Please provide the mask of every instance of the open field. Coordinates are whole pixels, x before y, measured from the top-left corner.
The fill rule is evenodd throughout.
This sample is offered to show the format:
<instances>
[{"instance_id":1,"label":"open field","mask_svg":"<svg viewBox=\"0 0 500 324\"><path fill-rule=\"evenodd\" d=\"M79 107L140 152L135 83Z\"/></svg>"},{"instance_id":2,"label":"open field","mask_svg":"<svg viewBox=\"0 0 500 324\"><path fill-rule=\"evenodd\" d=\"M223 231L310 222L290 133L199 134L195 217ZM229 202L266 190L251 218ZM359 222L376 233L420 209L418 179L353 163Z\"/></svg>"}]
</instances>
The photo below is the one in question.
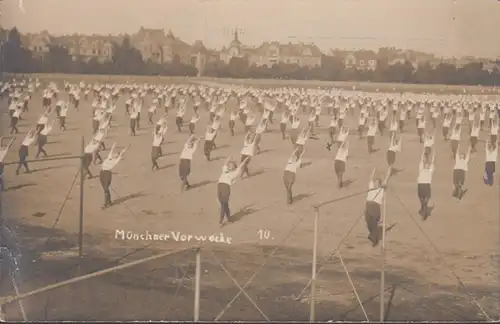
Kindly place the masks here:
<instances>
[{"instance_id":1,"label":"open field","mask_svg":"<svg viewBox=\"0 0 500 324\"><path fill-rule=\"evenodd\" d=\"M30 77L48 81L61 82L64 80L75 83L80 81L91 82L125 83L126 82L167 84L172 83L193 83L252 86L260 88L289 87L293 87L314 88L318 87L325 88L334 88L352 90L354 86L357 90L371 92L377 91L384 92L402 92L425 93L450 93L461 94L465 89L468 94L494 94L498 95L499 91L497 87L443 85L387 83L344 81L293 80L261 79L234 79L203 77L196 78L186 77L142 76L102 75L60 74L24 74L23 77ZM9 77L13 77L13 75L4 73Z\"/></svg>"},{"instance_id":2,"label":"open field","mask_svg":"<svg viewBox=\"0 0 500 324\"><path fill-rule=\"evenodd\" d=\"M298 171L295 187L296 202L290 206L286 204L282 180L283 168L292 150L290 143L282 140L275 123L260 143L264 153L253 158L250 167L253 176L237 182L232 189L231 207L237 221L221 229L218 224L219 214L215 185L226 157L239 155L243 138L242 124L238 123L236 137L230 136L225 125L218 137L213 162L204 161L201 146L194 157L190 179L195 188L181 194L177 165L187 133L178 134L171 115L160 171L150 172L151 129L144 117L137 137L128 135L128 119L123 110L124 99L120 98L106 145L132 146L114 172L112 186L115 205L102 211L102 191L98 178L85 181L85 257L80 273L89 272L171 249L195 246L194 242L156 241L125 241L114 238L117 229L139 233L166 233L178 231L188 235L222 234L233 239L231 244L203 243L200 320L214 320L239 291L230 276L242 286L251 279L245 290L270 320L307 320L309 316L308 289L301 295L311 276L314 213L313 204L365 191L371 170L375 167L385 170L386 137L377 137L378 152L368 156L365 142L352 136L346 175L351 185L337 189L332 163L333 155L324 148L329 116L321 116L321 141L309 140L305 157L311 164ZM499 256L499 180L494 187L485 186L482 179L484 150L480 142L478 153L472 155L466 180L467 194L461 202L451 197L453 163L448 145L440 137L436 144L438 151L433 186L433 213L425 223L417 214L416 177L420 146L412 119L396 164L400 171L391 181L387 197L387 224L397 223L387 236L386 267L387 320L459 320L468 321L485 319L473 299L494 319L500 313ZM96 278L25 299L25 305L29 320L192 320L194 292L194 252L185 252ZM6 190L2 196L24 252L22 291L27 291L77 275L75 248L77 244L79 201L79 179L68 194L79 171L78 159L31 163L34 173L15 176L15 165L5 168ZM317 277L317 320L365 320L338 256L331 262L326 261L339 244L342 257L370 320L378 320L379 269L380 265L379 248L373 248L366 238L366 228L362 217L365 196L361 194L323 207L319 210L318 269L325 267ZM81 137L91 138L91 102L82 101L79 113L72 108L68 115L68 132L52 132L45 150L53 156L79 155ZM219 320L260 320L264 318L242 293ZM24 116L16 142L5 161L15 161L20 142L41 111L40 91L30 103L30 111ZM65 75L57 80L79 81L122 82L111 76L109 80ZM8 319L20 319L17 303L7 307ZM207 115L203 112L197 127L201 136ZM269 230L269 239L260 239L258 230ZM4 134L8 116L3 108L2 122ZM11 294L8 284L3 284L1 295ZM92 172L98 175L98 166L93 166ZM31 159L37 148L30 148ZM224 81L204 80L214 84ZM459 285L456 275L466 287Z\"/></svg>"}]
</instances>

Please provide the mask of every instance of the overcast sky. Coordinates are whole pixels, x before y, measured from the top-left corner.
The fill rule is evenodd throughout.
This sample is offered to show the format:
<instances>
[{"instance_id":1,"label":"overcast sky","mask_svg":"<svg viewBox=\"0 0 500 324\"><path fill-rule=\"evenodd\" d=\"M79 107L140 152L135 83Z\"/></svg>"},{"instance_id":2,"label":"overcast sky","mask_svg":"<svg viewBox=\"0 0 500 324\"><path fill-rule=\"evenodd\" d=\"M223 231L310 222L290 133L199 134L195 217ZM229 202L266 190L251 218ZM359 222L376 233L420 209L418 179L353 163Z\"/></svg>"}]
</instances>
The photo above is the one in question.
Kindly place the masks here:
<instances>
[{"instance_id":1,"label":"overcast sky","mask_svg":"<svg viewBox=\"0 0 500 324\"><path fill-rule=\"evenodd\" d=\"M238 28L242 30L241 41L250 45L257 45L266 40L277 40L281 42L314 42L324 50L332 48L359 49L376 49L382 46L392 46L422 50L448 56L470 55L500 58L500 1L494 0L23 0L25 14L18 7L18 0L2 0L2 23L4 27L17 26L21 32L37 32L45 29L54 34L87 33L105 34L132 33L142 27L171 29L175 35L189 42L201 39L208 47L220 48L231 41L231 30Z\"/></svg>"}]
</instances>

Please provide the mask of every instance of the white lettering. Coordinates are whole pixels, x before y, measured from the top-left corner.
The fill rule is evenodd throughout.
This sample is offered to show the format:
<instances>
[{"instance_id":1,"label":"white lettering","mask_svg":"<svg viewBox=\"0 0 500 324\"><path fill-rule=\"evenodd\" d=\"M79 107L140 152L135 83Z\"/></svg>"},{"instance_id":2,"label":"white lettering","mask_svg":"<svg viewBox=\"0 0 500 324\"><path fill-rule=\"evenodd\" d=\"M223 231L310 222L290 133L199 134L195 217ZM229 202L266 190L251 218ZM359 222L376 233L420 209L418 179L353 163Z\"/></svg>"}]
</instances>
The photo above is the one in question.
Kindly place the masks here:
<instances>
[{"instance_id":1,"label":"white lettering","mask_svg":"<svg viewBox=\"0 0 500 324\"><path fill-rule=\"evenodd\" d=\"M120 240L150 241L167 241L172 238L175 242L189 242L193 240L196 242L202 243L208 240L209 242L225 244L232 244L232 237L227 237L222 233L213 234L209 236L203 235L197 235L185 234L178 231L171 231L167 234L161 234L151 233L147 231L140 233L139 232L127 231L120 229L116 229L114 235L115 239Z\"/></svg>"},{"instance_id":2,"label":"white lettering","mask_svg":"<svg viewBox=\"0 0 500 324\"><path fill-rule=\"evenodd\" d=\"M115 230L115 239L118 239L125 240L125 231L123 230L117 230L119 229Z\"/></svg>"},{"instance_id":3,"label":"white lettering","mask_svg":"<svg viewBox=\"0 0 500 324\"><path fill-rule=\"evenodd\" d=\"M175 241L179 241L181 233L179 232L170 232L173 237L173 238Z\"/></svg>"}]
</instances>

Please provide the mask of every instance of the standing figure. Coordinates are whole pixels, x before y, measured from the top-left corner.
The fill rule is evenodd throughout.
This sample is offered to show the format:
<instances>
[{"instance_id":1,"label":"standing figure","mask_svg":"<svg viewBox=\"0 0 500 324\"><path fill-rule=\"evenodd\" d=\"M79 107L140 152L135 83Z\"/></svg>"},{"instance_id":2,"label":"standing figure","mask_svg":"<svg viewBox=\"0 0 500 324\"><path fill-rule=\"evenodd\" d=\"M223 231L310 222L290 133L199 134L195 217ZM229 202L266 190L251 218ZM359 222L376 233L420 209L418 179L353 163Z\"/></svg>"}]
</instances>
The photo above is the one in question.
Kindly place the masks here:
<instances>
[{"instance_id":1,"label":"standing figure","mask_svg":"<svg viewBox=\"0 0 500 324\"><path fill-rule=\"evenodd\" d=\"M349 140L344 140L340 145L337 151L334 162L334 170L337 177L338 183L338 188L342 188L344 184L343 180L343 176L346 170L346 163L348 156L349 144Z\"/></svg>"},{"instance_id":2,"label":"standing figure","mask_svg":"<svg viewBox=\"0 0 500 324\"><path fill-rule=\"evenodd\" d=\"M494 176L496 169L496 163L498 155L498 144L495 142L489 141L486 143L485 150L486 155L485 164L485 170L484 181L486 185L492 186L494 182Z\"/></svg>"},{"instance_id":3,"label":"standing figure","mask_svg":"<svg viewBox=\"0 0 500 324\"><path fill-rule=\"evenodd\" d=\"M31 172L28 165L27 160L28 155L29 157L29 146L33 144L35 141L38 135L38 131L33 129L28 132L28 133L21 144L21 145L18 152L19 158L18 166L17 167L16 171L16 175L20 175L19 174L21 167L24 167L26 173L30 173Z\"/></svg>"},{"instance_id":4,"label":"standing figure","mask_svg":"<svg viewBox=\"0 0 500 324\"><path fill-rule=\"evenodd\" d=\"M226 161L223 167L221 176L218 181L217 190L218 198L221 206L220 211L220 225L223 226L226 218L228 222L232 222L231 215L229 205L230 196L231 192L231 185L235 182L238 177L240 177L244 167L246 164L249 157L241 162L239 166L230 158Z\"/></svg>"},{"instance_id":5,"label":"standing figure","mask_svg":"<svg viewBox=\"0 0 500 324\"><path fill-rule=\"evenodd\" d=\"M104 204L103 208L111 207L112 203L110 189L111 184L112 180L112 169L116 167L116 166L122 159L124 154L128 149L128 147L124 149L119 153L115 155L114 151L116 147L116 143L115 142L109 152L107 157L103 162L101 166L100 178L100 182L104 192Z\"/></svg>"},{"instance_id":6,"label":"standing figure","mask_svg":"<svg viewBox=\"0 0 500 324\"><path fill-rule=\"evenodd\" d=\"M428 204L431 198L431 185L434 169L435 154L433 151L432 155L427 155L424 150L422 153L419 165L419 170L417 182L417 192L421 207L419 212L422 216L425 221L429 215Z\"/></svg>"},{"instance_id":7,"label":"standing figure","mask_svg":"<svg viewBox=\"0 0 500 324\"><path fill-rule=\"evenodd\" d=\"M182 152L180 157L179 168L179 175L182 182L181 191L190 189L191 187L188 180L188 176L190 175L191 167L191 162L194 154L197 148L200 138L196 137L195 135L191 135L185 144Z\"/></svg>"},{"instance_id":8,"label":"standing figure","mask_svg":"<svg viewBox=\"0 0 500 324\"><path fill-rule=\"evenodd\" d=\"M297 170L301 167L302 161L302 157L306 150L302 150L302 153L299 154L298 150L296 149L289 158L284 170L283 179L287 197L287 203L292 205L293 201L293 197L292 188L296 178L296 174Z\"/></svg>"},{"instance_id":9,"label":"standing figure","mask_svg":"<svg viewBox=\"0 0 500 324\"><path fill-rule=\"evenodd\" d=\"M457 149L457 151L455 159L455 163L453 173L453 180L454 188L452 196L458 199L462 199L464 195L467 191L464 187L465 182L466 178L466 173L468 169L468 164L471 151L470 146L466 154L459 153Z\"/></svg>"}]
</instances>

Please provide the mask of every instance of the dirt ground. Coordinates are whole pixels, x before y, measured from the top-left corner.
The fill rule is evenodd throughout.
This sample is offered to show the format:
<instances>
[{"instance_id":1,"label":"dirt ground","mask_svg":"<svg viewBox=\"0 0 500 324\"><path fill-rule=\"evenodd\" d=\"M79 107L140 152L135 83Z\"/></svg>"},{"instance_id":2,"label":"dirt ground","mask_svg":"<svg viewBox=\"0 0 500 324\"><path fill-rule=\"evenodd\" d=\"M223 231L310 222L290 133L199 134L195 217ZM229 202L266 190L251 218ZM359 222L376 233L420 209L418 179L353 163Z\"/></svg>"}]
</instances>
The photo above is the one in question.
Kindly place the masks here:
<instances>
[{"instance_id":1,"label":"dirt ground","mask_svg":"<svg viewBox=\"0 0 500 324\"><path fill-rule=\"evenodd\" d=\"M251 161L252 177L237 182L233 187L231 207L237 221L221 229L218 224L218 207L215 184L226 156L238 157L243 137L241 123L234 138L230 136L225 125L218 137L214 161L206 162L199 147L194 157L190 179L195 188L181 193L177 167L180 152L187 135L187 128L181 135L175 131L174 119L170 119L160 171L150 172L151 127L143 120L137 137L130 137L122 98L106 143L110 146L116 140L118 147L132 146L114 172L111 192L116 204L102 211L103 195L98 178L84 181L84 257L79 270L76 254L79 218L79 178L72 184L79 171L79 160L32 162L33 173L16 176L14 164L5 168L6 189L3 199L9 223L14 227L23 250L23 292L76 276L166 251L195 246L195 242L121 240L115 237L115 230L160 234L178 231L186 235L222 235L232 238L231 244L203 243L201 254L200 320L308 320L310 292L307 288L311 275L314 217L313 204L354 195L319 209L318 264L316 320L365 320L349 281L353 282L369 320L379 320L380 250L369 245L363 217L365 194L353 195L365 191L373 167L385 170L386 137L377 137L378 153L368 156L365 142L352 137L346 175L350 186L338 190L332 164L333 155L324 148L329 116L322 116L321 140L309 140L305 157L309 164L298 172L295 188L296 202L290 206L286 205L282 179L283 168L292 149L290 144L282 140L275 123L262 141L263 152ZM433 214L424 222L417 213L416 180L420 147L412 120L401 152L397 158L398 174L391 179L386 208L387 224L396 224L387 237L385 288L386 320L486 320L477 304L493 319L500 313L498 184L488 188L482 181L484 148L472 156L466 182L468 193L461 202L452 197L452 160L448 144L439 139L436 144L438 151L433 187ZM29 320L193 320L195 253L187 251L26 298L23 303ZM91 139L91 100L81 103L80 111L70 110L68 117L68 132L62 133L55 127L46 148L51 158L78 155L81 149L81 137ZM15 161L20 142L41 111L40 92L30 101L30 110L21 123L21 132L5 161ZM8 319L21 319L18 304L14 302L7 307ZM2 103L4 133L8 117L5 99ZM3 283L1 295L13 294L8 283ZM204 113L197 132L202 136L206 118ZM340 243L339 253L329 259ZM238 295L238 285L247 293ZM34 158L35 147L30 149L30 158ZM94 174L98 174L98 166L93 166ZM463 147L467 140L463 131ZM349 270L349 279L342 264Z\"/></svg>"}]
</instances>

